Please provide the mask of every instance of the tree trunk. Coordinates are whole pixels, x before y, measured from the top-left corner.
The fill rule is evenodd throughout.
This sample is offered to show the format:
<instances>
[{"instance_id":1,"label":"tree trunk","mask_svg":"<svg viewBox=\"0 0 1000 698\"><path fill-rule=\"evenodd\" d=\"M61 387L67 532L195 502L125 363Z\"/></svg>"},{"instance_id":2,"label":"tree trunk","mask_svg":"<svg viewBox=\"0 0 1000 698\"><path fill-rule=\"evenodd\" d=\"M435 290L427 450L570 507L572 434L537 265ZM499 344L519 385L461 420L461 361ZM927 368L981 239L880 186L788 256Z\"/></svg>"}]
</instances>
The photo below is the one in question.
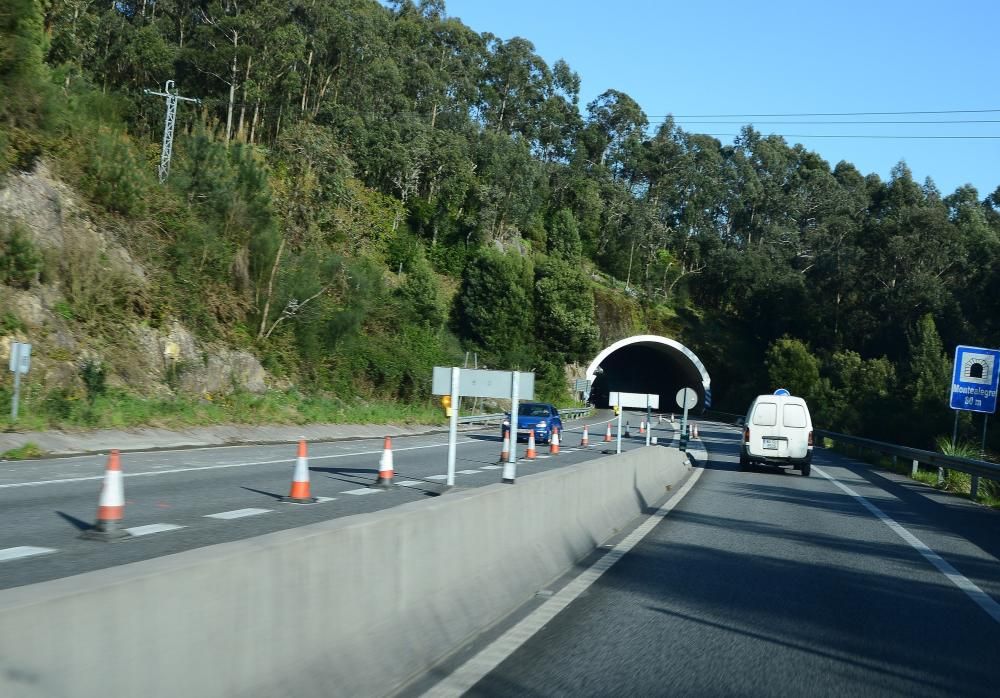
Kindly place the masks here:
<instances>
[{"instance_id":1,"label":"tree trunk","mask_svg":"<svg viewBox=\"0 0 1000 698\"><path fill-rule=\"evenodd\" d=\"M237 53L239 37L238 32L234 31L232 35L232 42L234 50L234 54L231 66L231 78L229 86L229 96L227 110L227 119L225 137L225 142L228 146L232 136L232 132L235 101L235 95L238 76Z\"/></svg>"},{"instance_id":2,"label":"tree trunk","mask_svg":"<svg viewBox=\"0 0 1000 698\"><path fill-rule=\"evenodd\" d=\"M255 138L255 134L258 123L260 101L259 99L255 101L255 105L253 115L251 120L251 124L249 138L249 143L253 145Z\"/></svg>"},{"instance_id":3,"label":"tree trunk","mask_svg":"<svg viewBox=\"0 0 1000 698\"><path fill-rule=\"evenodd\" d=\"M247 89L252 62L252 54L248 54L244 81L242 87L242 95L239 118L237 130L237 135L240 141L245 142L244 133L245 135L245 117L247 98Z\"/></svg>"},{"instance_id":4,"label":"tree trunk","mask_svg":"<svg viewBox=\"0 0 1000 698\"><path fill-rule=\"evenodd\" d=\"M300 109L300 114L304 114L306 108L308 91L310 83L312 70L312 61L314 53L311 49L307 59L307 72L302 94Z\"/></svg>"},{"instance_id":5,"label":"tree trunk","mask_svg":"<svg viewBox=\"0 0 1000 698\"><path fill-rule=\"evenodd\" d=\"M269 314L273 293L274 282L286 241L283 236L279 245L269 278L265 303L258 332L257 339L261 339L265 337L266 324Z\"/></svg>"}]
</instances>

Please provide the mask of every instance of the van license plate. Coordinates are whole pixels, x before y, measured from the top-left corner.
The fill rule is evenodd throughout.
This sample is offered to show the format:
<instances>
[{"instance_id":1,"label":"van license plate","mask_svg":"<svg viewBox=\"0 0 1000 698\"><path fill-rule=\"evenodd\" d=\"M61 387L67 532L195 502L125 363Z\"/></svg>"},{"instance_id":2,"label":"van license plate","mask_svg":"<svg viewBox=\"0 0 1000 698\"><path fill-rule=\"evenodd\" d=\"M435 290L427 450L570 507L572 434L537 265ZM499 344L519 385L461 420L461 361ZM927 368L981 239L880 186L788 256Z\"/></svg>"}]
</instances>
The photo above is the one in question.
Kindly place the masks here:
<instances>
[{"instance_id":1,"label":"van license plate","mask_svg":"<svg viewBox=\"0 0 1000 698\"><path fill-rule=\"evenodd\" d=\"M763 438L763 448L769 450L778 450L778 440L771 438Z\"/></svg>"}]
</instances>

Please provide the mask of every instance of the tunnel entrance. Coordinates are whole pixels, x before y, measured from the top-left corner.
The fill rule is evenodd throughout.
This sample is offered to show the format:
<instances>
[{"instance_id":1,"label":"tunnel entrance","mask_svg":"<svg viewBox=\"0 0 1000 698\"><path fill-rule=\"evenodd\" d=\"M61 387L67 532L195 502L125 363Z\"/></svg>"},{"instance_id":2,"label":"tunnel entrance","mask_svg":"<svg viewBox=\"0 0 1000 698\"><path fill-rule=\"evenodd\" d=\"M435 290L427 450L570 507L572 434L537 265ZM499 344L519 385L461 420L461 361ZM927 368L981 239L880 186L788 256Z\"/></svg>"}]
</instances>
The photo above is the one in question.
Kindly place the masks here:
<instances>
[{"instance_id":1,"label":"tunnel entrance","mask_svg":"<svg viewBox=\"0 0 1000 698\"><path fill-rule=\"evenodd\" d=\"M711 406L710 377L703 364L692 351L675 340L655 335L640 335L621 340L604 349L591 363L587 370L587 379L592 382L590 402L601 409L609 407L609 392L625 392L658 394L660 398L660 410L664 412L678 411L675 400L676 392L685 387L693 388L698 394L699 401L695 411L700 411Z\"/></svg>"}]
</instances>

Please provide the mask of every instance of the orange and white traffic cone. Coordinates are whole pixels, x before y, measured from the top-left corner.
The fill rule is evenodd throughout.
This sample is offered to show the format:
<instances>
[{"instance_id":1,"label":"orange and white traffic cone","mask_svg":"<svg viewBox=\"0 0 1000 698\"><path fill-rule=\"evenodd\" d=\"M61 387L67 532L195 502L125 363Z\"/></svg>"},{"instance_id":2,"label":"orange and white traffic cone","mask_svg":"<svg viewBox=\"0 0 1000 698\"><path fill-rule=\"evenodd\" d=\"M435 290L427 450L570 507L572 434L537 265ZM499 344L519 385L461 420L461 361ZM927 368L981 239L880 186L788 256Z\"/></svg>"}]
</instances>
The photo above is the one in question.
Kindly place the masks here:
<instances>
[{"instance_id":1,"label":"orange and white traffic cone","mask_svg":"<svg viewBox=\"0 0 1000 698\"><path fill-rule=\"evenodd\" d=\"M532 460L536 458L536 445L534 433L533 428L529 432L528 446L525 455L525 459Z\"/></svg>"},{"instance_id":2,"label":"orange and white traffic cone","mask_svg":"<svg viewBox=\"0 0 1000 698\"><path fill-rule=\"evenodd\" d=\"M378 476L374 486L387 489L393 486L394 469L393 468L393 458L391 441L391 437L386 436L384 440L384 449L379 464Z\"/></svg>"},{"instance_id":3,"label":"orange and white traffic cone","mask_svg":"<svg viewBox=\"0 0 1000 698\"><path fill-rule=\"evenodd\" d=\"M583 431L580 446L584 448L589 447L589 435L588 426L584 424Z\"/></svg>"},{"instance_id":4,"label":"orange and white traffic cone","mask_svg":"<svg viewBox=\"0 0 1000 698\"><path fill-rule=\"evenodd\" d=\"M644 436L645 432L645 421L641 421L640 424L639 434Z\"/></svg>"},{"instance_id":5,"label":"orange and white traffic cone","mask_svg":"<svg viewBox=\"0 0 1000 698\"><path fill-rule=\"evenodd\" d=\"M296 462L289 496L280 498L284 502L306 504L318 502L317 498L310 496L310 482L306 440L299 440Z\"/></svg>"},{"instance_id":6,"label":"orange and white traffic cone","mask_svg":"<svg viewBox=\"0 0 1000 698\"><path fill-rule=\"evenodd\" d=\"M100 496L97 517L94 527L84 532L80 537L84 539L99 540L106 542L128 537L129 533L119 527L123 521L124 507L124 500L123 477L120 465L120 454L118 449L110 451Z\"/></svg>"},{"instance_id":7,"label":"orange and white traffic cone","mask_svg":"<svg viewBox=\"0 0 1000 698\"><path fill-rule=\"evenodd\" d=\"M608 422L606 433L603 441L607 443L612 441L612 429L611 424L612 423Z\"/></svg>"},{"instance_id":8,"label":"orange and white traffic cone","mask_svg":"<svg viewBox=\"0 0 1000 698\"><path fill-rule=\"evenodd\" d=\"M560 439L559 432L558 428L553 427L551 432L549 447L550 445L550 455L556 455L559 453L560 443Z\"/></svg>"},{"instance_id":9,"label":"orange and white traffic cone","mask_svg":"<svg viewBox=\"0 0 1000 698\"><path fill-rule=\"evenodd\" d=\"M500 462L508 462L510 455L510 429L504 429L503 431L502 448L500 458Z\"/></svg>"}]
</instances>

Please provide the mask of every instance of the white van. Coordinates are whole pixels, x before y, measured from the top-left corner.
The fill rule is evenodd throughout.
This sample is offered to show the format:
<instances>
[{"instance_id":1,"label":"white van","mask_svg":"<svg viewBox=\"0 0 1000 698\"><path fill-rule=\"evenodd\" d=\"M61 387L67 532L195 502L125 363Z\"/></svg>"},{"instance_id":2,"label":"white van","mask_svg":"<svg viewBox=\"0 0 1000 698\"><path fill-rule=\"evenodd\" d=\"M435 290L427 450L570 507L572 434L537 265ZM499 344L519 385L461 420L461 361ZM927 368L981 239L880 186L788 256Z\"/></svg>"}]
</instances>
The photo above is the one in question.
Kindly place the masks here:
<instances>
[{"instance_id":1,"label":"white van","mask_svg":"<svg viewBox=\"0 0 1000 698\"><path fill-rule=\"evenodd\" d=\"M790 465L799 469L804 477L810 474L813 445L813 427L808 407L804 399L789 395L759 395L752 403L743 422L744 432L740 455L740 469L745 471L753 462L779 465Z\"/></svg>"}]
</instances>

